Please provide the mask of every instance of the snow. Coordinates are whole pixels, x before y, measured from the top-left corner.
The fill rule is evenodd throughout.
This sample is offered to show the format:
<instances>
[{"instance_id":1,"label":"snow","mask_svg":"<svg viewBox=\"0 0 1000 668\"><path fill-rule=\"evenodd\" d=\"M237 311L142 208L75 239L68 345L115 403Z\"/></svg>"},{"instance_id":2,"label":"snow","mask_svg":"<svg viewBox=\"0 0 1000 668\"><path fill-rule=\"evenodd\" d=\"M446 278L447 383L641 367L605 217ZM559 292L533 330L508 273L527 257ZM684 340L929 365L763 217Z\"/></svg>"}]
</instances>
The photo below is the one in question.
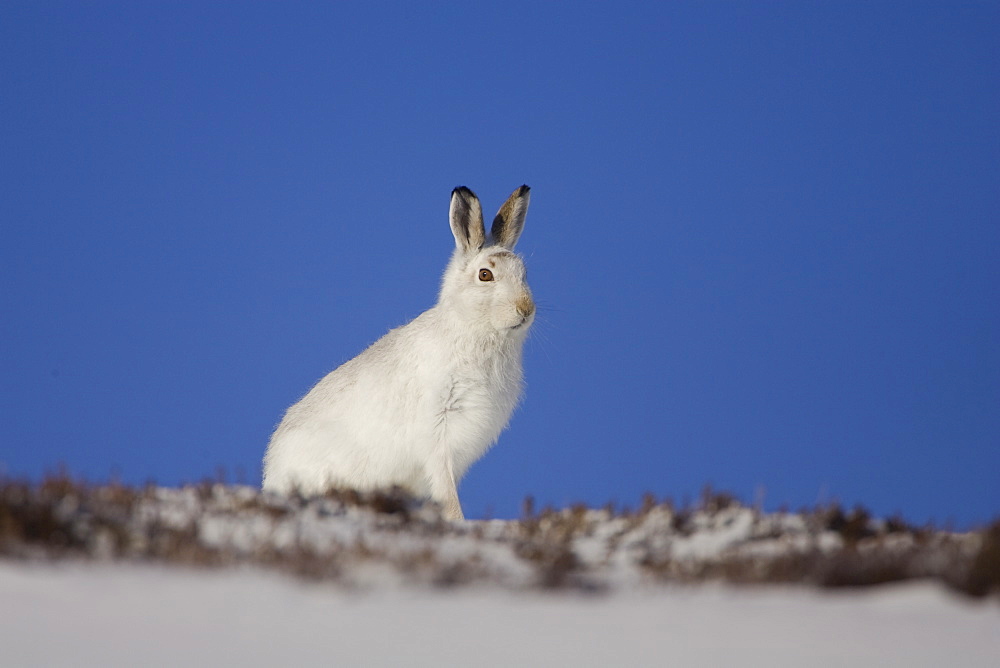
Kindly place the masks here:
<instances>
[{"instance_id":1,"label":"snow","mask_svg":"<svg viewBox=\"0 0 1000 668\"><path fill-rule=\"evenodd\" d=\"M100 560L267 565L318 575L315 566L346 584L379 586L381 581L355 577L356 571L376 561L424 583L485 582L527 589L543 584L587 589L639 585L653 580L732 579L763 581L803 581L860 584L896 579L937 577L963 589L978 550L992 551L986 532L960 533L892 526L864 515L845 516L838 508L820 509L807 514L765 513L730 501L677 511L668 504L647 504L636 514L576 507L515 520L444 522L435 508L402 496L329 496L307 499L259 492L252 488L217 484L176 489L158 488L85 487L58 479L35 489L18 483L0 484L0 510L10 516L0 540L0 554L39 557L84 556Z\"/></svg>"},{"instance_id":2,"label":"snow","mask_svg":"<svg viewBox=\"0 0 1000 668\"><path fill-rule=\"evenodd\" d=\"M84 563L38 564L0 560L0 654L3 666L212 665L521 666L722 665L811 666L876 665L939 666L996 666L1000 657L1000 608L994 599L976 603L928 582L832 592L800 587L669 586L599 595L504 590L486 586L445 589L397 586L363 592L253 569L188 570L176 567Z\"/></svg>"},{"instance_id":3,"label":"snow","mask_svg":"<svg viewBox=\"0 0 1000 668\"><path fill-rule=\"evenodd\" d=\"M263 494L252 488L209 485L177 489L89 487L57 479L36 487L11 481L0 490L0 666L271 665L680 666L1000 665L1000 588L992 574L1000 545L996 529L962 533L897 526L833 508L804 513L765 513L716 496L691 509L652 503L633 514L573 507L512 520L443 522L436 508L390 495L364 498L344 493L309 499ZM907 584L873 585L897 579Z\"/></svg>"}]
</instances>

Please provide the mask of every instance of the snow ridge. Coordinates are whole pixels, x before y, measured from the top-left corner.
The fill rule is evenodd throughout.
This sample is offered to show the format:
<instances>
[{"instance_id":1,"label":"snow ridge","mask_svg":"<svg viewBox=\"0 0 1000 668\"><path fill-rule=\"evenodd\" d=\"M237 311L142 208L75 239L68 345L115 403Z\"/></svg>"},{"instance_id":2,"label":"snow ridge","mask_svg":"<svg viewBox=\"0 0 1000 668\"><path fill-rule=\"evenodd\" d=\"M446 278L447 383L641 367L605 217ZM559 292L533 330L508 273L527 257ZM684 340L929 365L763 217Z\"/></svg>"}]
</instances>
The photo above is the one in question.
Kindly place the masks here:
<instances>
[{"instance_id":1,"label":"snow ridge","mask_svg":"<svg viewBox=\"0 0 1000 668\"><path fill-rule=\"evenodd\" d=\"M363 495L347 490L310 498L263 493L251 487L210 484L172 488L150 486L142 490L115 485L91 487L60 477L40 483L0 482L0 557L27 560L74 558L212 566L252 565L331 581L349 588L371 589L392 586L448 586L480 584L514 590L565 588L588 591L641 588L659 584L716 581L736 583L795 583L824 586L857 586L916 579L936 579L959 591L978 596L1000 592L1000 524L978 532L957 533L909 527L900 522L872 519L861 508L846 514L837 506L800 513L763 513L722 494L707 494L696 507L679 509L649 497L635 513L577 507L535 513L529 503L521 520L443 521L437 506L418 503L397 490Z\"/></svg>"}]
</instances>

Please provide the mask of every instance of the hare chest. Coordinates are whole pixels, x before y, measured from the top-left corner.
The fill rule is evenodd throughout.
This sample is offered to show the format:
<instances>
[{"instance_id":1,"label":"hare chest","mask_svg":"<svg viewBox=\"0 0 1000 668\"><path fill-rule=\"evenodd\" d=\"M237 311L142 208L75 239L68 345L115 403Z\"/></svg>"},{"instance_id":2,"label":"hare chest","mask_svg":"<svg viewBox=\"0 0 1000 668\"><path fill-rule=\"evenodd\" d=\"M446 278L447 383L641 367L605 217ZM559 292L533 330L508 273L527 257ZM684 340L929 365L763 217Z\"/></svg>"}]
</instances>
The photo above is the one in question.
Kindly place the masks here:
<instances>
[{"instance_id":1,"label":"hare chest","mask_svg":"<svg viewBox=\"0 0 1000 668\"><path fill-rule=\"evenodd\" d=\"M501 373L500 369L493 368L474 372L457 369L450 375L441 395L436 420L437 436L450 454L456 478L461 478L470 466L485 453L496 440L508 422L517 402L520 386L520 373Z\"/></svg>"}]
</instances>

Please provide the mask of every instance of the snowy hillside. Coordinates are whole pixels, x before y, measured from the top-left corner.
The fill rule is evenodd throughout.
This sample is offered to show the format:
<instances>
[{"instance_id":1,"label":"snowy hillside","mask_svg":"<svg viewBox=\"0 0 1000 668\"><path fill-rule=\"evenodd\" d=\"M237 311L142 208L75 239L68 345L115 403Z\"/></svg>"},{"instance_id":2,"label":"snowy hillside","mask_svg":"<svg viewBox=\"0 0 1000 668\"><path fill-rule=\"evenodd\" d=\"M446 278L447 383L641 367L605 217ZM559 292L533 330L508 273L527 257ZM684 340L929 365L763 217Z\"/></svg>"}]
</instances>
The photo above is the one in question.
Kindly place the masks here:
<instances>
[{"instance_id":1,"label":"snowy hillside","mask_svg":"<svg viewBox=\"0 0 1000 668\"><path fill-rule=\"evenodd\" d=\"M695 507L678 509L650 498L636 512L574 508L534 512L529 503L521 520L443 522L434 506L423 506L396 492L363 496L348 491L310 499L264 494L250 487L213 484L175 488L90 487L57 477L38 485L8 482L0 486L0 554L15 560L73 558L211 566L251 565L321 579L352 589L388 588L398 585L437 586L487 585L511 590L558 589L598 592L691 582L792 583L829 587L867 585L914 579L934 580L973 597L1000 593L1000 525L976 532L952 533L870 518L862 509L846 513L834 506L805 513L761 513L725 495L708 495Z\"/></svg>"},{"instance_id":2,"label":"snowy hillside","mask_svg":"<svg viewBox=\"0 0 1000 668\"><path fill-rule=\"evenodd\" d=\"M348 492L312 499L277 497L251 488L213 484L180 488L88 487L60 477L39 485L0 482L0 666L208 665L533 666L685 665L835 666L839 665L994 666L1000 651L1000 527L963 534L916 528L833 507L802 513L760 513L723 495L707 495L697 507L679 509L650 499L635 513L579 508L535 513L529 506L521 520L445 523L434 509L394 493L363 496Z\"/></svg>"},{"instance_id":3,"label":"snowy hillside","mask_svg":"<svg viewBox=\"0 0 1000 668\"><path fill-rule=\"evenodd\" d=\"M821 668L825 666L995 667L1000 653L1000 610L994 602L972 601L925 582L827 593L795 587L736 588L712 585L693 587L669 586L650 591L626 591L600 596L577 593L512 592L480 587L446 590L436 588L388 589L357 595L323 582L294 579L249 569L210 571L127 565L26 565L0 560L0 666L89 666L478 666L608 667L613 666L749 666Z\"/></svg>"}]
</instances>

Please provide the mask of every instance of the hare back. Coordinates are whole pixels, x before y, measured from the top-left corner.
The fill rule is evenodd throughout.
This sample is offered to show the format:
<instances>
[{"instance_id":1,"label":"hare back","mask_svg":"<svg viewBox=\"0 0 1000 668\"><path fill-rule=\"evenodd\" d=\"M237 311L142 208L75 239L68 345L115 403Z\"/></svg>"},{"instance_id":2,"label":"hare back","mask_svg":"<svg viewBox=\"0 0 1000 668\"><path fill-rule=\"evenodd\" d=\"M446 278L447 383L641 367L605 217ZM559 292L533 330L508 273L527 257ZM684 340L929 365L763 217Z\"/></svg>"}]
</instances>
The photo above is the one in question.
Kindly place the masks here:
<instances>
[{"instance_id":1,"label":"hare back","mask_svg":"<svg viewBox=\"0 0 1000 668\"><path fill-rule=\"evenodd\" d=\"M456 480L495 442L517 404L522 384L521 345L499 334L492 341L466 332L450 330L436 306L405 326L390 331L362 353L327 375L288 411L272 437L265 459L264 488L286 492L295 487L304 493L320 493L333 484L363 490L399 485L420 496L432 496L430 469L448 457Z\"/></svg>"}]
</instances>

